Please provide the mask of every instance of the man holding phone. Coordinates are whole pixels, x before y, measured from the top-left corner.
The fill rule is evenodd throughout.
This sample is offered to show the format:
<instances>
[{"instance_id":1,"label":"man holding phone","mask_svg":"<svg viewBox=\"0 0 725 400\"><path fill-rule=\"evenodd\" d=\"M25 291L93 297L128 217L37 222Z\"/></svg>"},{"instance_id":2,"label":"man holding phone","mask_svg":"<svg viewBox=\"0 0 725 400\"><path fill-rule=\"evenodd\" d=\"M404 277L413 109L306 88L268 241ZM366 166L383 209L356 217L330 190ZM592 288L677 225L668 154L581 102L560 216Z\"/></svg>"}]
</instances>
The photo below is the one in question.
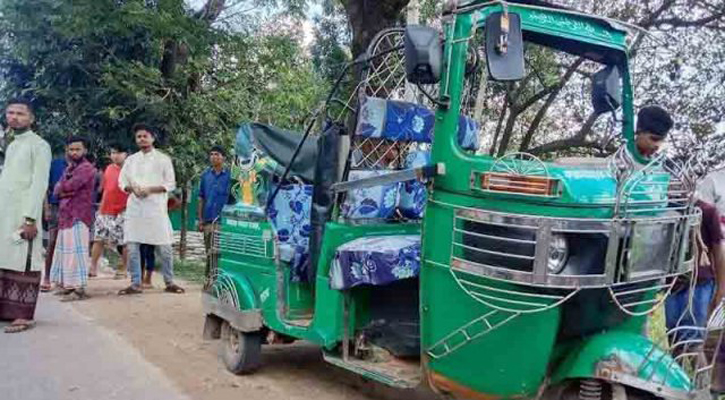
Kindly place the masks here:
<instances>
[{"instance_id":1,"label":"man holding phone","mask_svg":"<svg viewBox=\"0 0 725 400\"><path fill-rule=\"evenodd\" d=\"M34 326L34 315L37 302L42 268L44 264L42 253L42 229L40 225L48 182L51 159L51 150L49 144L32 130L35 116L32 104L26 99L11 99L7 104L5 115L9 129L5 136L9 140L3 171L0 175L0 244L0 314L0 320L11 320L11 324L5 328L5 333L15 333L25 331Z\"/></svg>"}]
</instances>

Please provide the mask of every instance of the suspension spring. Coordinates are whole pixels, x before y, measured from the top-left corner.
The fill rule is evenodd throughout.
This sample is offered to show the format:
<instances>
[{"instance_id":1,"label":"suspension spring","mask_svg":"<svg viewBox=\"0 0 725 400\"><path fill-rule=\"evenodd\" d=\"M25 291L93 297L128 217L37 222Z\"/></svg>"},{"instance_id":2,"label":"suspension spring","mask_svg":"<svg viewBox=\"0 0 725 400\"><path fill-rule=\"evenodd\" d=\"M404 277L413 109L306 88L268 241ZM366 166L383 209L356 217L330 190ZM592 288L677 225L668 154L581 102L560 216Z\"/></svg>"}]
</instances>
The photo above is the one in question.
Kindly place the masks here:
<instances>
[{"instance_id":1,"label":"suspension spring","mask_svg":"<svg viewBox=\"0 0 725 400\"><path fill-rule=\"evenodd\" d=\"M601 400L602 394L602 385L601 381L593 379L585 379L580 381L579 396L579 400Z\"/></svg>"}]
</instances>

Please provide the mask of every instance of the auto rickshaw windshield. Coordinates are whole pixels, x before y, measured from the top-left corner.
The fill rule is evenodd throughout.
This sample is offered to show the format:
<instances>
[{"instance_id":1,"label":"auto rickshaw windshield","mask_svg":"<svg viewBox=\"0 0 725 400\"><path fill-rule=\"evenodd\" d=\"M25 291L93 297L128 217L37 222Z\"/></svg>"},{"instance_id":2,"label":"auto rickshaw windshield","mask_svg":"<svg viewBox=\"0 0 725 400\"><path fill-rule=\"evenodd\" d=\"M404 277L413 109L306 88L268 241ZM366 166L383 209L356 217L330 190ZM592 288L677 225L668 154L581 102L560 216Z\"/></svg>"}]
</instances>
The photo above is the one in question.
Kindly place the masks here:
<instances>
[{"instance_id":1,"label":"auto rickshaw windshield","mask_svg":"<svg viewBox=\"0 0 725 400\"><path fill-rule=\"evenodd\" d=\"M513 151L532 152L543 155L549 151L543 145L559 139L586 137L593 143L601 143L612 148L621 138L623 113L621 91L624 86L624 80L626 58L623 52L611 48L587 45L565 38L524 31L524 49L525 71L523 79L513 82L499 82L491 79L486 67L484 30L480 28L471 42L466 70L466 81L463 87L461 114L468 115L478 122L482 136L478 154L500 155ZM608 77L607 86L593 92L593 79L598 76ZM581 149L573 149L574 156Z\"/></svg>"}]
</instances>

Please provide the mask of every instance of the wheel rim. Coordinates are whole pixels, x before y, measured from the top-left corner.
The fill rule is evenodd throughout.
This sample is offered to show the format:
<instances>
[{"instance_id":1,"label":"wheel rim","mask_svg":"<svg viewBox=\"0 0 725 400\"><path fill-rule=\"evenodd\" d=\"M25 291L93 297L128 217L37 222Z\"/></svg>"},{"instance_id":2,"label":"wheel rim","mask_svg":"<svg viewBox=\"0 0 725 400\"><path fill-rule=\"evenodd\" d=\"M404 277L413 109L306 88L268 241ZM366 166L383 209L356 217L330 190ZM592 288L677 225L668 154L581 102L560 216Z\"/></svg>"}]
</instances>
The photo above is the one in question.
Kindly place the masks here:
<instances>
[{"instance_id":1,"label":"wheel rim","mask_svg":"<svg viewBox=\"0 0 725 400\"><path fill-rule=\"evenodd\" d=\"M238 353L240 349L240 342L238 334L233 328L229 327L228 344L230 350L235 353Z\"/></svg>"}]
</instances>

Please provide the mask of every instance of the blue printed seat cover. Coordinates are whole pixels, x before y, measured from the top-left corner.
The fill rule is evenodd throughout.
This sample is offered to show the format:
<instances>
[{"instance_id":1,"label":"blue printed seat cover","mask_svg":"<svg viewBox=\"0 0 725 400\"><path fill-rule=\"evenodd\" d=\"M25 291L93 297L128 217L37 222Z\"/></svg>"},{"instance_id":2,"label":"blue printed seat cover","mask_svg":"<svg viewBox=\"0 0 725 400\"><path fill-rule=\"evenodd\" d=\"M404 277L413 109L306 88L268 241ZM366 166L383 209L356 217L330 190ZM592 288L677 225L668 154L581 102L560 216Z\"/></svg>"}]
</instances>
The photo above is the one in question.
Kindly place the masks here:
<instances>
[{"instance_id":1,"label":"blue printed seat cover","mask_svg":"<svg viewBox=\"0 0 725 400\"><path fill-rule=\"evenodd\" d=\"M430 153L425 144L432 143L435 118L432 111L424 106L414 103L362 96L359 117L355 133L358 137L385 139L393 141L419 143L419 149L407 154L403 167L408 168L421 167L430 164ZM396 198L397 209L404 218L417 219L422 218L427 197L425 182L410 181L373 188L351 190L342 206L342 216L346 219L355 219L376 218L385 219L393 217L396 207L390 207L391 201ZM460 116L458 126L457 138L460 146L466 150L477 150L479 146L478 123L467 116ZM349 181L385 173L377 170L357 170L350 173ZM395 189L398 193L397 197L392 194ZM353 153L359 157L363 155Z\"/></svg>"},{"instance_id":2,"label":"blue printed seat cover","mask_svg":"<svg viewBox=\"0 0 725 400\"><path fill-rule=\"evenodd\" d=\"M398 203L399 189L399 183L394 183L367 188L351 190L347 195L345 200L341 206L341 210L343 218L352 220L363 219L387 219L393 216ZM348 181L352 181L381 175L392 172L387 170L354 170L349 173Z\"/></svg>"},{"instance_id":3,"label":"blue printed seat cover","mask_svg":"<svg viewBox=\"0 0 725 400\"><path fill-rule=\"evenodd\" d=\"M401 182L399 192L398 209L404 218L415 219L422 219L427 198L427 189L425 183L418 180L411 180L409 181ZM430 156L430 152L420 150L411 152L407 155L404 164L404 168L415 168L424 166L431 163Z\"/></svg>"},{"instance_id":4,"label":"blue printed seat cover","mask_svg":"<svg viewBox=\"0 0 725 400\"><path fill-rule=\"evenodd\" d=\"M309 238L311 230L310 218L313 186L305 184L283 184L272 203L267 207L267 216L275 231L279 246L280 257L282 261L289 262L291 266L291 277L293 281L303 280L309 267Z\"/></svg>"},{"instance_id":5,"label":"blue printed seat cover","mask_svg":"<svg viewBox=\"0 0 725 400\"><path fill-rule=\"evenodd\" d=\"M361 285L371 285L380 286L404 279L417 277L420 271L421 257L420 244L421 239L419 235L398 235L396 236L380 236L359 238L342 245L337 249L329 274L331 288L338 290L348 289Z\"/></svg>"},{"instance_id":6,"label":"blue printed seat cover","mask_svg":"<svg viewBox=\"0 0 725 400\"><path fill-rule=\"evenodd\" d=\"M404 101L388 100L374 97L362 96L360 110L355 134L361 137L386 139L394 141L401 141L425 143L432 143L433 139L434 119L433 111L419 104ZM460 115L457 134L459 145L466 150L477 150L480 144L478 135L479 127L476 121L466 116Z\"/></svg>"}]
</instances>

